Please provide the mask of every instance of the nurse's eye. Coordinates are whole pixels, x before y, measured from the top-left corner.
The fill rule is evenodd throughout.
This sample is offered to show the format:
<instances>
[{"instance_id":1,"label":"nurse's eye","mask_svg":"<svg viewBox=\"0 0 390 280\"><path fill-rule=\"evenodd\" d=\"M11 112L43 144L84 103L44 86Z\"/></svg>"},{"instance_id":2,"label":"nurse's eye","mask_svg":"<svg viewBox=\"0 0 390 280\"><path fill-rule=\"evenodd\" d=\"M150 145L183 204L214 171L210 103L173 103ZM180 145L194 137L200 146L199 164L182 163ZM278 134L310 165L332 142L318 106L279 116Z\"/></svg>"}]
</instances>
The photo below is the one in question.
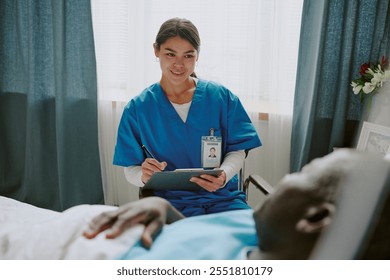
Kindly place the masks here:
<instances>
[{"instance_id":1,"label":"nurse's eye","mask_svg":"<svg viewBox=\"0 0 390 280\"><path fill-rule=\"evenodd\" d=\"M171 57L175 57L175 54L173 53L167 53L166 56Z\"/></svg>"},{"instance_id":2,"label":"nurse's eye","mask_svg":"<svg viewBox=\"0 0 390 280\"><path fill-rule=\"evenodd\" d=\"M188 54L190 55L187 55L184 57L190 59L194 57L194 55Z\"/></svg>"}]
</instances>

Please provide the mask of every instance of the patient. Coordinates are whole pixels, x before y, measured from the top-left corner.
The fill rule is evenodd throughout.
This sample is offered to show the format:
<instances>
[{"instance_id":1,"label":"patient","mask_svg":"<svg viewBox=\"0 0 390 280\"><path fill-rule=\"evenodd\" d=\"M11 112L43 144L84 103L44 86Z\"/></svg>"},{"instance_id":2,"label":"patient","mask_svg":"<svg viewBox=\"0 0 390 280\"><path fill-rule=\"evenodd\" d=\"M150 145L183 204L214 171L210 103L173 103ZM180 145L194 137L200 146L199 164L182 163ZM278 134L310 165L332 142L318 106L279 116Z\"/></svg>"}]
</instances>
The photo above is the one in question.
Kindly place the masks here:
<instances>
[{"instance_id":1,"label":"patient","mask_svg":"<svg viewBox=\"0 0 390 280\"><path fill-rule=\"evenodd\" d=\"M257 210L238 210L186 218L165 200L157 197L148 198L118 207L103 205L81 205L70 208L63 212L57 212L41 208L0 196L0 259L183 259L299 259L316 258L311 253L316 243L315 252L320 252L317 248L329 235L318 236L330 225L328 233L336 229L344 230L343 224L349 226L353 220L360 225L364 224L374 229L362 258L373 259L388 259L390 250L389 225L390 198L384 207L375 208L371 205L380 205L374 199L367 203L367 192L361 200L362 190L367 186L374 196L381 197L389 188L383 184L384 177L390 173L390 163L377 159L370 159L353 150L339 150L309 164L299 173L287 175ZM345 242L344 233L350 238L360 238L358 233L367 234L362 230L349 228L343 232L341 242ZM377 223L371 218L369 226L362 210L376 210ZM345 206L357 201L361 201L360 208L356 209L354 203L349 208ZM345 216L345 209L352 209L349 215ZM377 211L383 208L381 216ZM337 200L342 197L342 204Z\"/></svg>"},{"instance_id":2,"label":"patient","mask_svg":"<svg viewBox=\"0 0 390 280\"><path fill-rule=\"evenodd\" d=\"M276 259L307 259L311 252L321 232L331 223L336 211L336 200L338 192L348 174L363 158L361 153L353 150L340 149L331 154L316 160L305 166L301 172L285 176L276 187L276 191L268 197L264 203L256 210L239 210L196 217L186 218L165 200L157 197L147 198L121 206L116 210L104 213L94 218L84 233L85 237L92 239L105 230L106 238L113 239L121 235L125 230L135 225L141 224L145 226L141 237L141 241L119 257L125 259Z\"/></svg>"}]
</instances>

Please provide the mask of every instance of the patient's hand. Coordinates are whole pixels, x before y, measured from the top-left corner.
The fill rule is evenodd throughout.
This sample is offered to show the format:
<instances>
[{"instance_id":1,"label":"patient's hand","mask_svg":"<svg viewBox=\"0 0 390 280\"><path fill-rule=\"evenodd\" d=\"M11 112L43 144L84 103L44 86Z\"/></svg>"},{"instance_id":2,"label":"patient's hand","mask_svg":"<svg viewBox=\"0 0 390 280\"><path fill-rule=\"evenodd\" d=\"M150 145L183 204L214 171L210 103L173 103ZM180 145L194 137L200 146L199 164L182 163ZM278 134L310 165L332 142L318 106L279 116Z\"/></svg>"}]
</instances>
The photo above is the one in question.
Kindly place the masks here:
<instances>
[{"instance_id":1,"label":"patient's hand","mask_svg":"<svg viewBox=\"0 0 390 280\"><path fill-rule=\"evenodd\" d=\"M169 224L184 218L184 216L166 200L158 197L150 197L133 202L131 202L119 207L117 210L105 212L97 216L90 222L89 227L83 234L86 238L91 239L93 238L106 229L110 229L106 234L106 238L114 238L118 236L128 228L137 224L144 224L145 228L140 240L144 246L148 248L152 245L154 238L157 236L164 224Z\"/></svg>"},{"instance_id":2,"label":"patient's hand","mask_svg":"<svg viewBox=\"0 0 390 280\"><path fill-rule=\"evenodd\" d=\"M218 177L212 176L214 175L209 175L205 174L200 176L202 178L196 177L191 177L190 181L195 183L210 192L214 192L223 187L226 181L226 173L223 171Z\"/></svg>"}]
</instances>

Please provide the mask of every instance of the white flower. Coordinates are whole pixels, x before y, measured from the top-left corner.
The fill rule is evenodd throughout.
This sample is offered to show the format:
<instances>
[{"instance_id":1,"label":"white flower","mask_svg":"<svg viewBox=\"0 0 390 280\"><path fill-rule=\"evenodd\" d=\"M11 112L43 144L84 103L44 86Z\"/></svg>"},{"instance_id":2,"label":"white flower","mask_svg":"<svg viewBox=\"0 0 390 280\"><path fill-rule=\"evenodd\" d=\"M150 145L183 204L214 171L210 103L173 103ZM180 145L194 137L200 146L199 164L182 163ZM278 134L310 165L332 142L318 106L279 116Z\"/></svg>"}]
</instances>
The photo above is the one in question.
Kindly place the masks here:
<instances>
[{"instance_id":1,"label":"white flower","mask_svg":"<svg viewBox=\"0 0 390 280\"><path fill-rule=\"evenodd\" d=\"M375 86L382 87L384 75L382 74L383 73L378 71L373 74L373 78L371 80L371 84L373 84Z\"/></svg>"},{"instance_id":2,"label":"white flower","mask_svg":"<svg viewBox=\"0 0 390 280\"><path fill-rule=\"evenodd\" d=\"M376 74L375 73L371 68L367 68L366 73L368 73L372 75Z\"/></svg>"},{"instance_id":3,"label":"white flower","mask_svg":"<svg viewBox=\"0 0 390 280\"><path fill-rule=\"evenodd\" d=\"M372 92L376 87L376 86L371 83L367 82L363 85L365 86L362 88L364 93L368 94Z\"/></svg>"},{"instance_id":4,"label":"white flower","mask_svg":"<svg viewBox=\"0 0 390 280\"><path fill-rule=\"evenodd\" d=\"M352 82L351 84L353 91L355 95L359 94L363 86L361 85L356 84L358 83Z\"/></svg>"}]
</instances>

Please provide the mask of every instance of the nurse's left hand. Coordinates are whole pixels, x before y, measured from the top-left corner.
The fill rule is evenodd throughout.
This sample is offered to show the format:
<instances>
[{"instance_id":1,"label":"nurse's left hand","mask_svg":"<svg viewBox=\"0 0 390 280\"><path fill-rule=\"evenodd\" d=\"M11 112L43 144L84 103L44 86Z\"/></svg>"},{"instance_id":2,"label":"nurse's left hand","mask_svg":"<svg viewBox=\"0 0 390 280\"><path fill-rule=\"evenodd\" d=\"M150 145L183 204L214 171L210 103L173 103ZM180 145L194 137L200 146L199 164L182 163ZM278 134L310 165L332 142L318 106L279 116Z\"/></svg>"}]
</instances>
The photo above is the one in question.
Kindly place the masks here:
<instances>
[{"instance_id":1,"label":"nurse's left hand","mask_svg":"<svg viewBox=\"0 0 390 280\"><path fill-rule=\"evenodd\" d=\"M205 174L200 176L200 178L198 177L191 177L190 181L195 183L210 192L214 192L223 187L226 181L226 173L223 171L218 177L212 176L214 175L209 175Z\"/></svg>"}]
</instances>

